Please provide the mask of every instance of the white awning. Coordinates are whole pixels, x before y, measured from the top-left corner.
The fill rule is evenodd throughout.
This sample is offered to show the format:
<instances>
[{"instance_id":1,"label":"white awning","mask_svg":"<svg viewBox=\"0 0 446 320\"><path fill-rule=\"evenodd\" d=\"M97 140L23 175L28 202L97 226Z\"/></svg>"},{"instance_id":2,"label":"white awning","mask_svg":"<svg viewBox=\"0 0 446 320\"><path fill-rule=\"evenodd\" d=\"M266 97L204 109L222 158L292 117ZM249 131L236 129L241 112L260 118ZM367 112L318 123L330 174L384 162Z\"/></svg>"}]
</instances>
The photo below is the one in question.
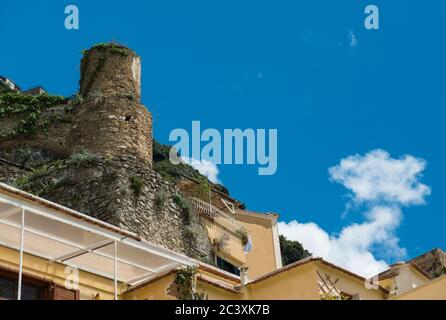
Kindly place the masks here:
<instances>
[{"instance_id":1,"label":"white awning","mask_svg":"<svg viewBox=\"0 0 446 320\"><path fill-rule=\"evenodd\" d=\"M185 256L161 247L139 239L136 235L80 213L36 197L0 183L0 245L18 250L23 246L23 252L49 260L53 262L57 262L130 285L134 285L177 267L187 265L196 265L196 261ZM22 234L22 213L23 215L23 242L21 242ZM14 192L2 192L6 190Z\"/></svg>"}]
</instances>

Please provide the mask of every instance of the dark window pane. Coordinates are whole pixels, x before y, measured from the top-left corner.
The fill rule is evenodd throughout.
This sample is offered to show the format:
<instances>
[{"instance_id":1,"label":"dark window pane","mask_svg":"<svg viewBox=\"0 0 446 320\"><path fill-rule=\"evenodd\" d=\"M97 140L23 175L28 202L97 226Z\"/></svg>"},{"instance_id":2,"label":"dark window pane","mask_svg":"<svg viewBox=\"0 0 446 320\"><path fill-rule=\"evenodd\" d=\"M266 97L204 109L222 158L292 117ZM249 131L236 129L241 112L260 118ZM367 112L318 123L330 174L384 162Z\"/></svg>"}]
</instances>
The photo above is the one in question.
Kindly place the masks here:
<instances>
[{"instance_id":1,"label":"dark window pane","mask_svg":"<svg viewBox=\"0 0 446 320\"><path fill-rule=\"evenodd\" d=\"M9 300L16 299L17 296L15 294L14 296L16 284L14 281L7 279L0 278L0 299L4 299Z\"/></svg>"},{"instance_id":2,"label":"dark window pane","mask_svg":"<svg viewBox=\"0 0 446 320\"><path fill-rule=\"evenodd\" d=\"M17 286L18 284L16 278L15 280L0 278L0 299L7 300L17 300ZM43 290L41 287L33 286L24 283L22 285L21 300L39 300L43 299Z\"/></svg>"},{"instance_id":3,"label":"dark window pane","mask_svg":"<svg viewBox=\"0 0 446 320\"><path fill-rule=\"evenodd\" d=\"M40 300L43 298L42 293L42 289L38 287L29 286L27 285L23 285L21 294L22 296L22 300Z\"/></svg>"},{"instance_id":4,"label":"dark window pane","mask_svg":"<svg viewBox=\"0 0 446 320\"><path fill-rule=\"evenodd\" d=\"M240 274L240 270L235 266L228 262L224 260L219 257L217 257L217 266L221 269L231 273L239 276Z\"/></svg>"}]
</instances>

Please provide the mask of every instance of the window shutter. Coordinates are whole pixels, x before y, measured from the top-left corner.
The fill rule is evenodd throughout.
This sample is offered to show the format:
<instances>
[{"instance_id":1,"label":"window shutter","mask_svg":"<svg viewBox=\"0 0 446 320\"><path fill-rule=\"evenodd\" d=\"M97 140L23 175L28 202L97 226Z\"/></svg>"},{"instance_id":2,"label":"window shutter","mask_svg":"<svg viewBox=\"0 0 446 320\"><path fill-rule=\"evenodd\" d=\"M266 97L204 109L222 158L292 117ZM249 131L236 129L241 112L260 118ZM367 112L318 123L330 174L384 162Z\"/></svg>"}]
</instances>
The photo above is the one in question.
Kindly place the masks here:
<instances>
[{"instance_id":1,"label":"window shutter","mask_svg":"<svg viewBox=\"0 0 446 320\"><path fill-rule=\"evenodd\" d=\"M54 285L53 290L53 300L79 300L79 290L76 290L68 289L62 286L56 285Z\"/></svg>"}]
</instances>

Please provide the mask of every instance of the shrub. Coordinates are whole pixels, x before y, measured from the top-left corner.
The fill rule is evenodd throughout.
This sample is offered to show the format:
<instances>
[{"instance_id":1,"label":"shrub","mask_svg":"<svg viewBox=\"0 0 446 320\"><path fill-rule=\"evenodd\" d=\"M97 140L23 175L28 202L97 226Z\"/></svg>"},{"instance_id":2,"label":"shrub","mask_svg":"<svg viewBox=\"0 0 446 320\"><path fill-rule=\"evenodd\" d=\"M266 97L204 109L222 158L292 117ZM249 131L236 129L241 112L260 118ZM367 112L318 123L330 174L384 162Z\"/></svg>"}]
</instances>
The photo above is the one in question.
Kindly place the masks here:
<instances>
[{"instance_id":1,"label":"shrub","mask_svg":"<svg viewBox=\"0 0 446 320\"><path fill-rule=\"evenodd\" d=\"M47 175L50 173L50 169L48 165L45 164L32 170L32 175L31 173L32 179L33 179L42 177Z\"/></svg>"},{"instance_id":2,"label":"shrub","mask_svg":"<svg viewBox=\"0 0 446 320\"><path fill-rule=\"evenodd\" d=\"M83 99L82 95L78 94L77 94L69 101L69 105L74 108L77 107L83 103Z\"/></svg>"},{"instance_id":3,"label":"shrub","mask_svg":"<svg viewBox=\"0 0 446 320\"><path fill-rule=\"evenodd\" d=\"M228 190L224 186L217 184L207 182L207 178L202 175L195 169L191 166L185 163L181 163L177 165L172 164L169 159L169 155L171 150L171 146L161 144L155 140L153 140L153 159L155 172L156 171L166 179L175 183L177 182L185 176L197 180L203 183L205 179L207 185L208 183L208 187L212 186L212 188L217 190L229 196ZM204 194L208 191L204 190ZM206 189L205 185L202 186Z\"/></svg>"},{"instance_id":4,"label":"shrub","mask_svg":"<svg viewBox=\"0 0 446 320\"><path fill-rule=\"evenodd\" d=\"M99 156L91 153L83 149L78 152L74 154L66 161L67 165L72 167L79 168L83 167L84 168L88 167L94 163L96 163L100 158Z\"/></svg>"},{"instance_id":5,"label":"shrub","mask_svg":"<svg viewBox=\"0 0 446 320\"><path fill-rule=\"evenodd\" d=\"M247 230L243 228L239 228L241 229L236 230L236 234L240 236L242 240L243 245L245 246L249 241L249 236Z\"/></svg>"},{"instance_id":6,"label":"shrub","mask_svg":"<svg viewBox=\"0 0 446 320\"><path fill-rule=\"evenodd\" d=\"M188 200L184 198L179 194L175 194L173 198L175 204L176 203L181 209L181 213L182 211L183 218L186 224L190 224L192 217L192 213L193 211L192 206Z\"/></svg>"},{"instance_id":7,"label":"shrub","mask_svg":"<svg viewBox=\"0 0 446 320\"><path fill-rule=\"evenodd\" d=\"M161 209L162 209L164 205L167 200L167 195L164 191L160 191L155 194L154 203L156 208Z\"/></svg>"},{"instance_id":8,"label":"shrub","mask_svg":"<svg viewBox=\"0 0 446 320\"><path fill-rule=\"evenodd\" d=\"M17 188L22 189L26 187L30 182L29 176L25 176L27 175L23 176L22 176L16 180L14 184Z\"/></svg>"},{"instance_id":9,"label":"shrub","mask_svg":"<svg viewBox=\"0 0 446 320\"><path fill-rule=\"evenodd\" d=\"M142 194L143 185L143 181L141 177L137 176L134 176L130 177L130 186L135 196L138 197Z\"/></svg>"}]
</instances>

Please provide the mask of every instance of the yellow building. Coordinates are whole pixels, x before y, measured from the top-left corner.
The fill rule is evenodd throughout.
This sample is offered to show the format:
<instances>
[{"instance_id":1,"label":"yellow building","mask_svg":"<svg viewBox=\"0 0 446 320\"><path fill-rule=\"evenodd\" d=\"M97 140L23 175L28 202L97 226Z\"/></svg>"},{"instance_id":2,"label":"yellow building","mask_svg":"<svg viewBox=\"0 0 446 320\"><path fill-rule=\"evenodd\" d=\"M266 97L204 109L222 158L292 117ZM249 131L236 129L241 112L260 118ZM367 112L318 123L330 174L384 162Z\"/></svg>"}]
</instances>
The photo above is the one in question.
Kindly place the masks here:
<instances>
[{"instance_id":1,"label":"yellow building","mask_svg":"<svg viewBox=\"0 0 446 320\"><path fill-rule=\"evenodd\" d=\"M230 208L226 211L197 199L191 200L209 234L216 244L217 267L206 264L148 242L134 234L101 221L0 183L0 299L62 299L69 300L108 299L125 300L180 299L191 293L190 298L230 300L245 300L302 299L309 300L332 299L373 300L396 299L446 299L446 277L433 280L415 265L409 263L396 265L378 276L378 282L374 283L320 258L309 257L282 268L276 214L262 214ZM218 243L224 237L224 243Z\"/></svg>"}]
</instances>

